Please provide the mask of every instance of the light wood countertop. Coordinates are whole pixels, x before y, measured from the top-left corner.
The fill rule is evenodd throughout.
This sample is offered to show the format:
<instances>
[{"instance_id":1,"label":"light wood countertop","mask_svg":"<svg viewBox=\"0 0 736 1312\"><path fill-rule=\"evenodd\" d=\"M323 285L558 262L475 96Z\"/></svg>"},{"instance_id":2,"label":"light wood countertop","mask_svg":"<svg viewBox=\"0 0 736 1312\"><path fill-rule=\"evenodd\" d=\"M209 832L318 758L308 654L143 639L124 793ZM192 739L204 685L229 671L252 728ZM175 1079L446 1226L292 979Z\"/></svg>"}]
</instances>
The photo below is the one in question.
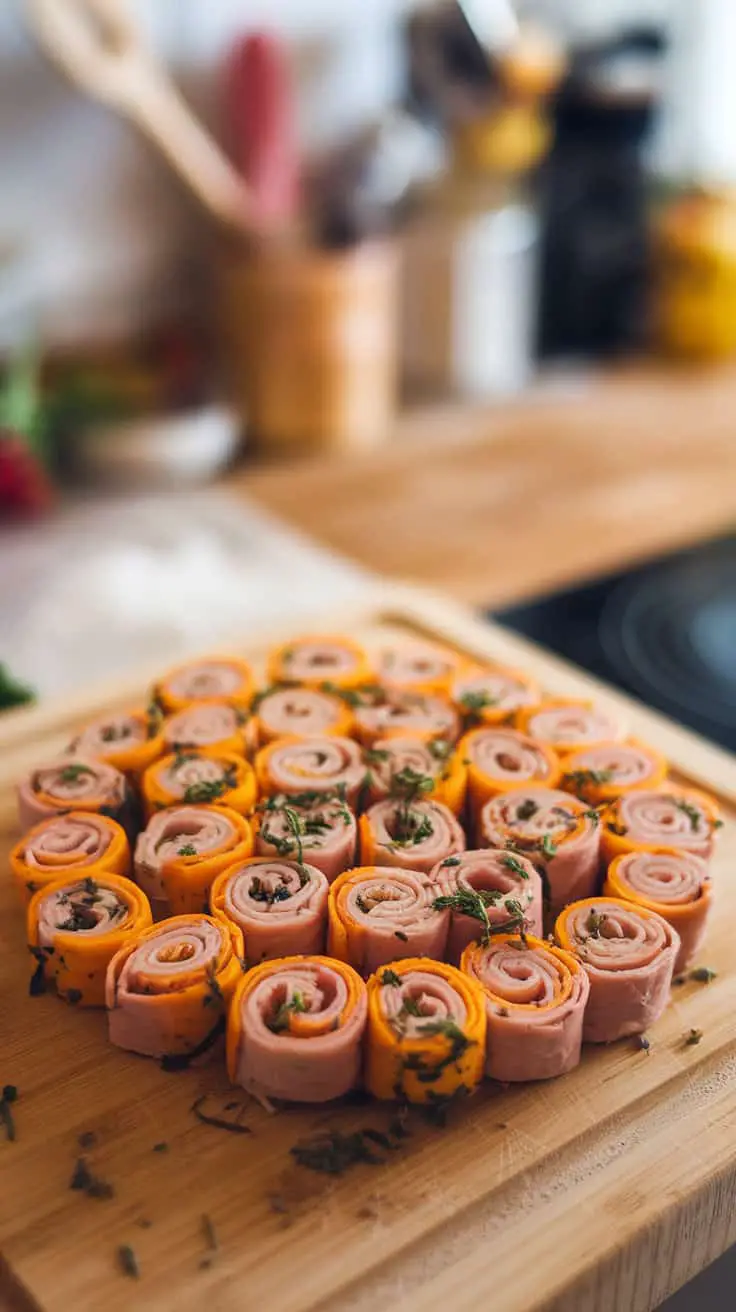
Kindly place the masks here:
<instances>
[{"instance_id":1,"label":"light wood countertop","mask_svg":"<svg viewBox=\"0 0 736 1312\"><path fill-rule=\"evenodd\" d=\"M412 412L402 419L393 442L378 452L277 465L245 467L233 484L296 526L374 570L438 587L470 603L501 604L719 533L736 524L736 371L691 373L659 368L592 381L574 394L548 392L518 403L491 408L452 407Z\"/></svg>"}]
</instances>

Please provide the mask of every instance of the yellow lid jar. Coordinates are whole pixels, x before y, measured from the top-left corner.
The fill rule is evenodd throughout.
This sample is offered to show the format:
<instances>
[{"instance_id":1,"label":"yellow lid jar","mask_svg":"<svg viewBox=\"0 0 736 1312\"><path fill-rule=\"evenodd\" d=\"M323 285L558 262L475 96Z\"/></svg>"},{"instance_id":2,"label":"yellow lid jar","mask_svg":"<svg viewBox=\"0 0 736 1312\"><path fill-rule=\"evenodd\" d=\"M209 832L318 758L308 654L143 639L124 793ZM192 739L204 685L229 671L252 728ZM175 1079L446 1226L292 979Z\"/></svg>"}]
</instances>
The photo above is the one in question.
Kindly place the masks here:
<instances>
[{"instance_id":1,"label":"yellow lid jar","mask_svg":"<svg viewBox=\"0 0 736 1312\"><path fill-rule=\"evenodd\" d=\"M726 359L736 355L736 196L728 192L698 191L681 197L668 204L655 228L657 280L656 313L657 336L661 347L669 354L685 359L705 361Z\"/></svg>"}]
</instances>

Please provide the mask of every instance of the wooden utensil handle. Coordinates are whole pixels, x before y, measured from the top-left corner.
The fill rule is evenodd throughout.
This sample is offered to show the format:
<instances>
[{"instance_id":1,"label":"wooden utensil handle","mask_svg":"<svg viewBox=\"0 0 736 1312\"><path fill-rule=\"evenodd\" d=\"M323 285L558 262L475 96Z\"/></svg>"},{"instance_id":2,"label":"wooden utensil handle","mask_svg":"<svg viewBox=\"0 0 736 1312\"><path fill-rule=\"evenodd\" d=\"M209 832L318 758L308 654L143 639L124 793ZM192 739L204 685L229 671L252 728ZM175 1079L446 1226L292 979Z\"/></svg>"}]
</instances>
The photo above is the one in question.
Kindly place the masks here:
<instances>
[{"instance_id":1,"label":"wooden utensil handle","mask_svg":"<svg viewBox=\"0 0 736 1312\"><path fill-rule=\"evenodd\" d=\"M254 233L258 225L250 191L213 139L197 120L173 84L155 65L147 62L140 64L136 89L127 106L128 116L159 149L174 170L218 221L242 233L246 230Z\"/></svg>"},{"instance_id":2,"label":"wooden utensil handle","mask_svg":"<svg viewBox=\"0 0 736 1312\"><path fill-rule=\"evenodd\" d=\"M222 223L241 232L257 227L251 193L212 136L201 126L143 39L125 0L26 0L28 16L35 34L48 54L79 87L125 114L151 140L208 211Z\"/></svg>"}]
</instances>

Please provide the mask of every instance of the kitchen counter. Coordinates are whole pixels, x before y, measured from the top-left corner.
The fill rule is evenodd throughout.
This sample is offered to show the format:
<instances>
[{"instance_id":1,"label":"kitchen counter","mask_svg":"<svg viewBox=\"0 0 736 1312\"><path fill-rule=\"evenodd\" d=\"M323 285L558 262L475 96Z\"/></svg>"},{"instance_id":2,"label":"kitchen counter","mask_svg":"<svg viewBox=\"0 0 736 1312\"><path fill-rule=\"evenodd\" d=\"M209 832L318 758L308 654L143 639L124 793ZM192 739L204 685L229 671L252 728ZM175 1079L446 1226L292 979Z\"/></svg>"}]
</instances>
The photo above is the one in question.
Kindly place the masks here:
<instances>
[{"instance_id":1,"label":"kitchen counter","mask_svg":"<svg viewBox=\"0 0 736 1312\"><path fill-rule=\"evenodd\" d=\"M522 401L492 408L455 406L411 411L400 421L393 443L373 453L244 468L232 483L302 530L374 570L438 587L470 603L499 605L716 534L736 522L736 374L735 370L695 372L650 367L640 371L627 370L565 391L546 389Z\"/></svg>"}]
</instances>

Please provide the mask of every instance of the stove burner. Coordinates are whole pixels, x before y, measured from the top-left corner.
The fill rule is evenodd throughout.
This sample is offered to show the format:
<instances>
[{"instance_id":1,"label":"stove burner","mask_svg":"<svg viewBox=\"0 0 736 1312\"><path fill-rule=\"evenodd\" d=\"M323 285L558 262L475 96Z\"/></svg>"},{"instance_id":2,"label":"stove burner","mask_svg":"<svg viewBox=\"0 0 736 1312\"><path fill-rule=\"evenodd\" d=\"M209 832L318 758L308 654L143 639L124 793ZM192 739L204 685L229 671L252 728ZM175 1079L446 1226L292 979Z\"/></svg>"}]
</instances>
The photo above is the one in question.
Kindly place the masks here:
<instances>
[{"instance_id":1,"label":"stove burner","mask_svg":"<svg viewBox=\"0 0 736 1312\"><path fill-rule=\"evenodd\" d=\"M651 569L645 577L615 587L603 606L599 623L599 636L605 655L628 685L646 701L663 704L679 719L694 715L710 723L710 736L724 727L736 730L736 544L708 558L670 562Z\"/></svg>"},{"instance_id":2,"label":"stove burner","mask_svg":"<svg viewBox=\"0 0 736 1312\"><path fill-rule=\"evenodd\" d=\"M495 615L502 623L544 645L726 747L736 751L736 536L732 535L566 591L556 593Z\"/></svg>"}]
</instances>

